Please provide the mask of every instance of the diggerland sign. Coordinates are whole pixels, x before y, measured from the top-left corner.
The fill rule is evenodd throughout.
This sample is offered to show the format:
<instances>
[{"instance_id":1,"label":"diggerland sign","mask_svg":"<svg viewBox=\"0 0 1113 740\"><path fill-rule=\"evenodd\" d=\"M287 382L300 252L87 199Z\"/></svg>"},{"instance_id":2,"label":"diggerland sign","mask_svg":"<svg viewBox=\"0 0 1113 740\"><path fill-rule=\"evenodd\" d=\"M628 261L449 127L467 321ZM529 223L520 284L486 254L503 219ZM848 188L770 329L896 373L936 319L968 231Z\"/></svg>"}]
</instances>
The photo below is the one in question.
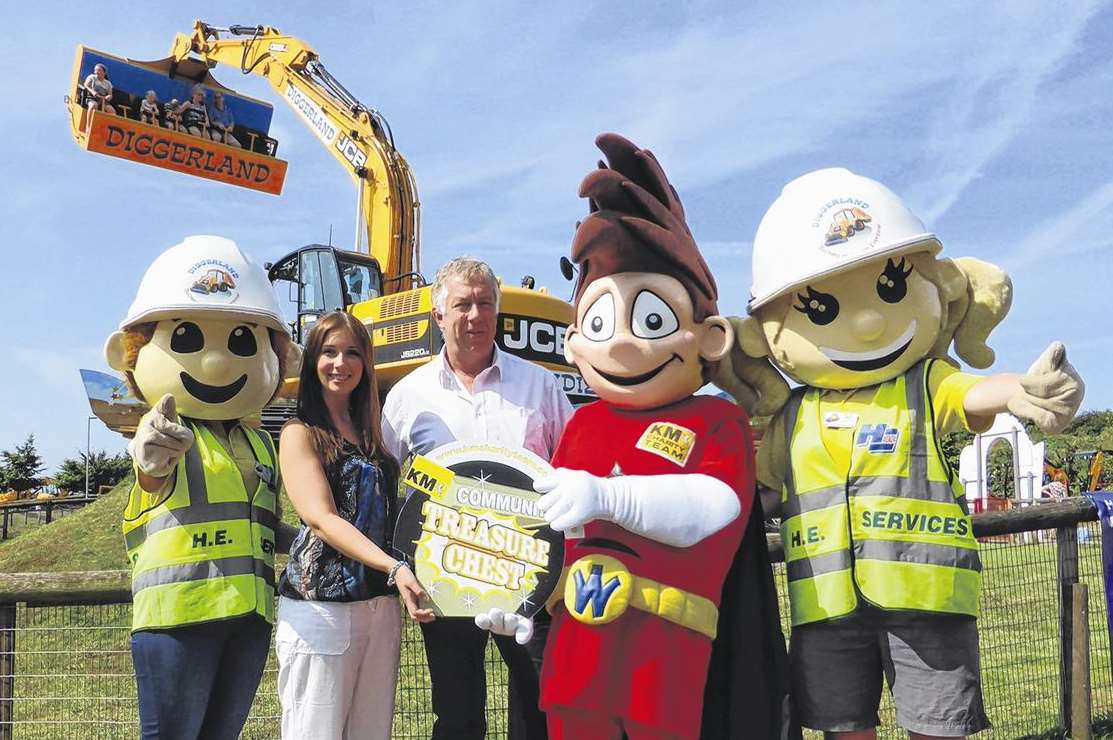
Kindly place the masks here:
<instances>
[{"instance_id":1,"label":"diggerland sign","mask_svg":"<svg viewBox=\"0 0 1113 740\"><path fill-rule=\"evenodd\" d=\"M287 167L287 162L250 151L233 147L121 117L95 112L86 147L88 150L276 195L281 193Z\"/></svg>"}]
</instances>

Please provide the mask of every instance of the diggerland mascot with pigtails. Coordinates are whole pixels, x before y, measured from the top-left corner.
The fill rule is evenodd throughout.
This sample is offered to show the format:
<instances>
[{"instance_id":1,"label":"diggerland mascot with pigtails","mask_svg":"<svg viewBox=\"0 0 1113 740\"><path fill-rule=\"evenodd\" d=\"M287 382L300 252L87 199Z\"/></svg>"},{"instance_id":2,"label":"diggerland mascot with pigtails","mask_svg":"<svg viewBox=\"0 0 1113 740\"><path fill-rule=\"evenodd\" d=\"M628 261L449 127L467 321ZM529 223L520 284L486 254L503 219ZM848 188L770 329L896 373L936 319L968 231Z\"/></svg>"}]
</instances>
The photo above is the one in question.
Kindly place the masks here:
<instances>
[{"instance_id":1,"label":"diggerland mascot with pigtails","mask_svg":"<svg viewBox=\"0 0 1113 740\"><path fill-rule=\"evenodd\" d=\"M734 340L730 324L718 314L716 285L688 228L679 199L654 156L615 134L603 134L596 141L608 160L583 180L579 194L590 199L591 214L577 227L571 258L579 267L575 320L566 337L566 354L601 400L578 409L565 429L552 462L556 473L535 483L544 516L554 529L565 532L565 568L542 665L541 702L553 740L639 740L665 738L781 738L786 715L787 671L760 510L754 496L753 451L749 421L742 408L714 396L695 395ZM498 612L477 617L479 626L528 634L526 619ZM734 613L719 615L725 597L733 600ZM705 686L710 700L704 719Z\"/></svg>"},{"instance_id":2,"label":"diggerland mascot with pigtails","mask_svg":"<svg viewBox=\"0 0 1113 740\"><path fill-rule=\"evenodd\" d=\"M1085 388L1056 341L1023 374L973 375L959 370L948 349L976 368L987 368L995 359L985 340L1010 309L1011 283L1000 269L972 258L941 259L941 244L895 194L881 184L839 168L811 172L786 185L761 222L753 246L753 286L748 319L732 319L738 338L716 381L757 414L774 415L758 452L758 482L779 498L792 618L790 661L793 700L802 725L845 738L874 738L883 673L893 693L899 723L913 738L966 736L988 727L981 695L976 617L979 608L981 564L963 493L941 452L940 437L955 430L985 431L997 413L1008 411L1053 434L1072 420ZM800 385L790 392L774 366Z\"/></svg>"},{"instance_id":3,"label":"diggerland mascot with pigtails","mask_svg":"<svg viewBox=\"0 0 1113 740\"><path fill-rule=\"evenodd\" d=\"M237 738L246 719L268 655L275 600L274 556L279 538L288 542L295 530L279 523L277 461L270 436L241 422L245 417L256 416L275 395L287 370L295 373L301 352L291 340L263 268L249 260L231 240L210 236L192 236L161 254L147 270L126 318L105 345L108 365L123 373L136 397L154 405L141 421L129 446L138 477L124 513L123 530L132 572L133 610L132 652L136 671L142 737L164 739Z\"/></svg>"}]
</instances>

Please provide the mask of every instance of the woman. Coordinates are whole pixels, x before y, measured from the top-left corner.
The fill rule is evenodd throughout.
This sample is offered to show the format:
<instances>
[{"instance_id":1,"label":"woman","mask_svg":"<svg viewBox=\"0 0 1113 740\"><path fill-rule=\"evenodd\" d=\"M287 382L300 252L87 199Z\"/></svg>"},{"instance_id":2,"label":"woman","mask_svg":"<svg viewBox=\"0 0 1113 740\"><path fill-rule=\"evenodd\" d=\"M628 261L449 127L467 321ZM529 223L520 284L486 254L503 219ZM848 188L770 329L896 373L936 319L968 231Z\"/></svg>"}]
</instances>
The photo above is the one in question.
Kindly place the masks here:
<instances>
[{"instance_id":1,"label":"woman","mask_svg":"<svg viewBox=\"0 0 1113 740\"><path fill-rule=\"evenodd\" d=\"M221 91L214 91L212 105L208 110L210 138L214 141L219 142L238 148L242 148L240 142L233 136L234 120L231 109L227 106L224 95Z\"/></svg>"},{"instance_id":2,"label":"woman","mask_svg":"<svg viewBox=\"0 0 1113 740\"><path fill-rule=\"evenodd\" d=\"M210 126L205 99L205 92L203 87L197 85L192 88L191 98L181 105L176 112L181 130L186 133L203 138L208 138L207 132Z\"/></svg>"},{"instance_id":3,"label":"woman","mask_svg":"<svg viewBox=\"0 0 1113 740\"><path fill-rule=\"evenodd\" d=\"M117 113L110 102L113 92L113 87L107 76L107 70L104 64L98 62L94 67L94 72L86 77L83 83L83 89L87 92L86 106L89 111L98 110L113 114ZM88 123L91 127L91 115Z\"/></svg>"},{"instance_id":4,"label":"woman","mask_svg":"<svg viewBox=\"0 0 1113 740\"><path fill-rule=\"evenodd\" d=\"M365 328L350 314L335 311L318 320L308 337L301 375L296 417L281 431L279 463L289 497L304 525L292 547L290 561L280 582L276 648L279 660L279 690L283 738L390 738L400 651L401 614L394 596L396 586L412 619L432 621L433 610L421 607L424 591L408 567L388 554L395 516L398 465L382 445L377 387L371 366L371 341Z\"/></svg>"}]
</instances>

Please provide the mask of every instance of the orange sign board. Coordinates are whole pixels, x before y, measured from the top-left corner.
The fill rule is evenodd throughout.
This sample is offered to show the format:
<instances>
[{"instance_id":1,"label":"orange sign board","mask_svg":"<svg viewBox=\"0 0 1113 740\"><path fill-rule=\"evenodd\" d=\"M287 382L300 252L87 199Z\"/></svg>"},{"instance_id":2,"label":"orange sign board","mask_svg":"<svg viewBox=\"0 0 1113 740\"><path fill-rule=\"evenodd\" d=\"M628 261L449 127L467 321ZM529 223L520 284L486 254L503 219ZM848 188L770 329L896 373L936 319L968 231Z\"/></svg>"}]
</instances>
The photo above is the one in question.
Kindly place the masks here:
<instances>
[{"instance_id":1,"label":"orange sign board","mask_svg":"<svg viewBox=\"0 0 1113 740\"><path fill-rule=\"evenodd\" d=\"M122 117L94 111L92 124L86 144L88 150L137 162L277 195L281 193L288 164L282 160Z\"/></svg>"}]
</instances>

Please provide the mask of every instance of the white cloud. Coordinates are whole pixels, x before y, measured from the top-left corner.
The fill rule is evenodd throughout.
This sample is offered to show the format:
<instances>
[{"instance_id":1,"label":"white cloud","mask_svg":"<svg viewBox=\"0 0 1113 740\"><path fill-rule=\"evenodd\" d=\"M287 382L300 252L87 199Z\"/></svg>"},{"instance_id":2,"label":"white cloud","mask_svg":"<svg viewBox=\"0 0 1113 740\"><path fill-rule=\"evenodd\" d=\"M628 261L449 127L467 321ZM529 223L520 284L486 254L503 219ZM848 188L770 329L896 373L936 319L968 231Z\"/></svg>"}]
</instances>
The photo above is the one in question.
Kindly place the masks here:
<instances>
[{"instance_id":1,"label":"white cloud","mask_svg":"<svg viewBox=\"0 0 1113 740\"><path fill-rule=\"evenodd\" d=\"M1070 262L1069 258L1082 253L1113 248L1113 180L1097 188L1084 197L1072 208L1040 221L1005 259L1005 267L1015 271L1045 266L1049 261L1065 266Z\"/></svg>"}]
</instances>

